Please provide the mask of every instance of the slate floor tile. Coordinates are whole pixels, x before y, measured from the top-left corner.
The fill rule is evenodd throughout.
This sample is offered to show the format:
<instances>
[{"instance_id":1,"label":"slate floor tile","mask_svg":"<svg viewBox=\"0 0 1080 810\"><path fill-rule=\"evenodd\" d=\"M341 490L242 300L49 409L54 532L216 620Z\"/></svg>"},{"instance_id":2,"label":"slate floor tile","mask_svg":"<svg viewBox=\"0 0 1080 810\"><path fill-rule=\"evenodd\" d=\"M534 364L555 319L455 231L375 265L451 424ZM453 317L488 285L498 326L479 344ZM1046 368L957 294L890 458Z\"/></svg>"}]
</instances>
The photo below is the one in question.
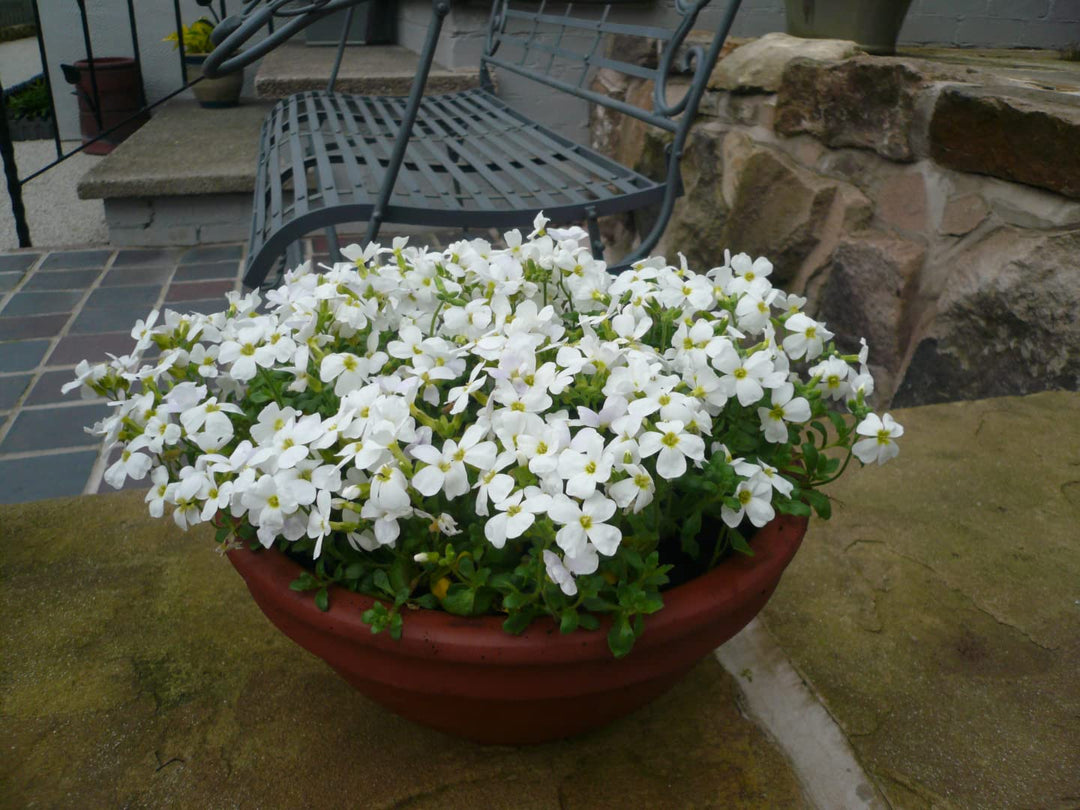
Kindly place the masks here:
<instances>
[{"instance_id":1,"label":"slate floor tile","mask_svg":"<svg viewBox=\"0 0 1080 810\"><path fill-rule=\"evenodd\" d=\"M194 247L184 253L180 260L180 265L189 265L210 262L219 262L231 260L239 260L243 252L243 245L236 244L234 245L210 245Z\"/></svg>"},{"instance_id":2,"label":"slate floor tile","mask_svg":"<svg viewBox=\"0 0 1080 810\"><path fill-rule=\"evenodd\" d=\"M57 313L70 313L83 296L83 291L64 291L24 292L20 291L11 298L0 312L3 317L38 315Z\"/></svg>"},{"instance_id":3,"label":"slate floor tile","mask_svg":"<svg viewBox=\"0 0 1080 810\"><path fill-rule=\"evenodd\" d=\"M180 255L180 250L173 248L153 248L149 249L121 249L114 260L113 267L121 267L147 265L176 264Z\"/></svg>"},{"instance_id":4,"label":"slate floor tile","mask_svg":"<svg viewBox=\"0 0 1080 810\"><path fill-rule=\"evenodd\" d=\"M104 267L113 250L108 249L100 250L60 251L50 253L45 259L39 269L45 270L100 268Z\"/></svg>"},{"instance_id":5,"label":"slate floor tile","mask_svg":"<svg viewBox=\"0 0 1080 810\"><path fill-rule=\"evenodd\" d=\"M86 309L77 317L69 330L69 334L80 334L101 333L125 331L129 333L137 320L147 316L149 308L112 307L99 309Z\"/></svg>"},{"instance_id":6,"label":"slate floor tile","mask_svg":"<svg viewBox=\"0 0 1080 810\"><path fill-rule=\"evenodd\" d=\"M143 317L153 308L160 296L162 288L159 284L147 285L100 288L91 293L84 307L84 311L111 308L125 308L129 310L143 313ZM132 324L136 318L131 319Z\"/></svg>"},{"instance_id":7,"label":"slate floor tile","mask_svg":"<svg viewBox=\"0 0 1080 810\"><path fill-rule=\"evenodd\" d=\"M0 341L5 341L49 337L59 334L70 317L70 312L56 314L29 316L7 317L0 317Z\"/></svg>"},{"instance_id":8,"label":"slate floor tile","mask_svg":"<svg viewBox=\"0 0 1080 810\"><path fill-rule=\"evenodd\" d=\"M214 299L190 301L176 302L173 307L177 310L184 313L193 312L208 315L223 311L226 306L225 298L214 298Z\"/></svg>"},{"instance_id":9,"label":"slate floor tile","mask_svg":"<svg viewBox=\"0 0 1080 810\"><path fill-rule=\"evenodd\" d=\"M239 274L239 262L216 262L215 263L182 265L177 268L173 282L185 282L222 279L236 279Z\"/></svg>"},{"instance_id":10,"label":"slate floor tile","mask_svg":"<svg viewBox=\"0 0 1080 810\"><path fill-rule=\"evenodd\" d=\"M13 271L9 272L0 272L0 294L13 289L24 275L24 271Z\"/></svg>"},{"instance_id":11,"label":"slate floor tile","mask_svg":"<svg viewBox=\"0 0 1080 810\"><path fill-rule=\"evenodd\" d=\"M20 374L22 375L6 376L0 377L0 411L7 411L14 407L19 398L26 389L33 377L31 374Z\"/></svg>"},{"instance_id":12,"label":"slate floor tile","mask_svg":"<svg viewBox=\"0 0 1080 810\"><path fill-rule=\"evenodd\" d=\"M223 310L226 304L224 298L225 294L233 289L235 285L234 280L221 280L219 281L209 281L182 283L171 285L166 295L165 302L177 302L197 300L206 300L216 297L221 298L221 306Z\"/></svg>"},{"instance_id":13,"label":"slate floor tile","mask_svg":"<svg viewBox=\"0 0 1080 810\"><path fill-rule=\"evenodd\" d=\"M14 254L0 255L0 271L11 271L22 272L29 268L42 255L39 253L12 253ZM6 215L10 211L5 211Z\"/></svg>"},{"instance_id":14,"label":"slate floor tile","mask_svg":"<svg viewBox=\"0 0 1080 810\"><path fill-rule=\"evenodd\" d=\"M98 454L95 449L61 454L14 459L0 459L0 479L6 483L0 489L0 503L12 504L48 498L72 496L81 494L89 478Z\"/></svg>"},{"instance_id":15,"label":"slate floor tile","mask_svg":"<svg viewBox=\"0 0 1080 810\"><path fill-rule=\"evenodd\" d=\"M40 363L48 349L50 344L50 340L18 340L0 344L0 372L28 371L36 368Z\"/></svg>"},{"instance_id":16,"label":"slate floor tile","mask_svg":"<svg viewBox=\"0 0 1080 810\"><path fill-rule=\"evenodd\" d=\"M61 393L62 386L74 380L75 376L74 371L67 369L63 370L45 372L38 377L29 395L25 401L23 406L32 406L58 403L82 401L78 388L66 394Z\"/></svg>"},{"instance_id":17,"label":"slate floor tile","mask_svg":"<svg viewBox=\"0 0 1080 810\"><path fill-rule=\"evenodd\" d=\"M128 331L119 331L102 334L95 334L71 336L61 339L47 361L48 366L67 366L74 365L84 359L94 362L107 362L107 354L121 356L130 352L136 343Z\"/></svg>"},{"instance_id":18,"label":"slate floor tile","mask_svg":"<svg viewBox=\"0 0 1080 810\"><path fill-rule=\"evenodd\" d=\"M23 287L24 291L42 291L75 290L83 291L90 287L100 274L102 269L61 270L52 272L35 272Z\"/></svg>"},{"instance_id":19,"label":"slate floor tile","mask_svg":"<svg viewBox=\"0 0 1080 810\"><path fill-rule=\"evenodd\" d=\"M107 416L108 410L104 404L90 404L71 407L58 407L35 410L20 410L8 434L0 444L0 455L70 447L93 446L99 444L102 438L85 433L84 428Z\"/></svg>"},{"instance_id":20,"label":"slate floor tile","mask_svg":"<svg viewBox=\"0 0 1080 810\"><path fill-rule=\"evenodd\" d=\"M163 284L168 281L173 272L172 265L150 267L123 267L110 269L101 280L100 288L108 287L132 285Z\"/></svg>"}]
</instances>

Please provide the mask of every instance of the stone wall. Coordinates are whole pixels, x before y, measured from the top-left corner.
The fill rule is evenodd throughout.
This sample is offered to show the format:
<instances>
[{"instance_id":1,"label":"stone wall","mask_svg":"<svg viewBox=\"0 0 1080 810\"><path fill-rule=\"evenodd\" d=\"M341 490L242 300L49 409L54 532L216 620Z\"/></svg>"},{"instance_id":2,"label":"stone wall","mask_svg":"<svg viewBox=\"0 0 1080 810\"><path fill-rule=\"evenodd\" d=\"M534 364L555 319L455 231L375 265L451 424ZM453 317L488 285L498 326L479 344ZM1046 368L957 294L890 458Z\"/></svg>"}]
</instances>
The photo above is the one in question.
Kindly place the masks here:
<instances>
[{"instance_id":1,"label":"stone wall","mask_svg":"<svg viewBox=\"0 0 1080 810\"><path fill-rule=\"evenodd\" d=\"M882 399L897 406L1080 387L1080 97L1043 88L1057 84L1075 91L1080 73L1062 61L1056 82L1044 72L1031 82L1018 73L909 58L865 56L849 42L800 40L773 33L738 48L719 62L682 158L685 192L656 252L672 257L681 250L695 268L706 269L721 261L724 248L771 258L775 283L809 298L808 308L841 335L867 337ZM598 107L590 121L594 145L646 173L654 173L668 135ZM618 74L602 73L593 86L620 97L647 98L652 88ZM650 224L642 216L606 223L608 236L621 251Z\"/></svg>"}]
</instances>

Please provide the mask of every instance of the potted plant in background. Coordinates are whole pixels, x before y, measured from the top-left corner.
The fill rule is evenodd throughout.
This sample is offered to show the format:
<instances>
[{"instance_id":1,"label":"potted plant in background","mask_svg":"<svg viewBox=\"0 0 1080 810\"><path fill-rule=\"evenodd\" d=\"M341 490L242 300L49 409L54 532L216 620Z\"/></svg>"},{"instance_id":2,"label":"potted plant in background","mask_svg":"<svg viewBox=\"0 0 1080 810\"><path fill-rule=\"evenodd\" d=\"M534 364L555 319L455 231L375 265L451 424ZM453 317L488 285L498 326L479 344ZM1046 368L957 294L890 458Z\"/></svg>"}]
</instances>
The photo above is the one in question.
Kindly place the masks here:
<instances>
[{"instance_id":1,"label":"potted plant in background","mask_svg":"<svg viewBox=\"0 0 1080 810\"><path fill-rule=\"evenodd\" d=\"M94 428L122 452L104 476L113 486L150 477L149 512L161 517L168 507L181 528L210 520L261 609L285 633L326 661L368 695L411 719L483 742L523 743L568 736L608 721L654 698L761 610L802 539L812 509L827 518L830 502L817 488L841 474L853 455L865 464L894 456L901 426L870 411L867 354L843 355L824 326L800 311L805 300L770 287L768 261L739 255L702 274L652 258L615 277L590 255L582 229L548 230L540 216L528 238L512 230L500 250L481 240L462 241L437 254L396 239L392 247L346 248L350 262L317 272L307 264L286 274L283 286L266 294L230 294L227 310L210 316L155 313L135 325L135 353L104 364L81 363L69 388L114 400L113 413ZM138 357L153 345L161 354L145 366Z\"/></svg>"},{"instance_id":2,"label":"potted plant in background","mask_svg":"<svg viewBox=\"0 0 1080 810\"><path fill-rule=\"evenodd\" d=\"M214 21L203 17L164 38L178 48L181 35L184 48L184 63L185 79L201 106L207 108L227 108L237 106L243 85L243 69L214 79L203 77L202 64L215 47L210 36L220 20L212 4L214 0L195 0L199 5L208 9Z\"/></svg>"},{"instance_id":3,"label":"potted plant in background","mask_svg":"<svg viewBox=\"0 0 1080 810\"><path fill-rule=\"evenodd\" d=\"M852 40L869 53L886 55L895 53L897 39L912 0L785 0L787 23L787 33L798 37Z\"/></svg>"}]
</instances>

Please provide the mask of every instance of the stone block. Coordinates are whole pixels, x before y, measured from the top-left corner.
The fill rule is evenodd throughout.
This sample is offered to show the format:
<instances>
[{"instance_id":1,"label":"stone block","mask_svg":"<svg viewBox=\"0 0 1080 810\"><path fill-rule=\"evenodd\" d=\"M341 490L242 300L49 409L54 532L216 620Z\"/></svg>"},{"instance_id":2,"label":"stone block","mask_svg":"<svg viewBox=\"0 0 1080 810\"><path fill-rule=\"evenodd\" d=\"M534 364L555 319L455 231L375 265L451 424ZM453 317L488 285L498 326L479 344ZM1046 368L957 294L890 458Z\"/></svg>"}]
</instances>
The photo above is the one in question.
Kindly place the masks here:
<instances>
[{"instance_id":1,"label":"stone block","mask_svg":"<svg viewBox=\"0 0 1080 810\"><path fill-rule=\"evenodd\" d=\"M1075 314L1080 311L1080 276L1076 271L1076 257L1080 252L1080 230L1062 233L1033 233L1002 226L951 260L952 269L936 307L938 314L916 348L898 388L894 404L900 406L1060 389L1080 390L1080 323Z\"/></svg>"},{"instance_id":2,"label":"stone block","mask_svg":"<svg viewBox=\"0 0 1080 810\"><path fill-rule=\"evenodd\" d=\"M962 236L972 231L985 220L989 212L989 208L984 200L979 194L969 193L950 198L945 205L938 230L943 235Z\"/></svg>"},{"instance_id":3,"label":"stone block","mask_svg":"<svg viewBox=\"0 0 1080 810\"><path fill-rule=\"evenodd\" d=\"M868 232L843 237L833 253L827 269L828 275L820 294L818 314L837 335L837 343L843 351L856 352L861 348L858 339L865 336L871 348L871 361L893 375L902 362L907 342L905 317L916 279L924 263L926 252L922 244L878 232Z\"/></svg>"},{"instance_id":4,"label":"stone block","mask_svg":"<svg viewBox=\"0 0 1080 810\"><path fill-rule=\"evenodd\" d=\"M795 278L806 261L830 235L835 236L826 225L842 184L809 171L777 150L752 142L745 136L732 134L725 145L724 188L729 195L730 209L721 234L722 245L734 251L769 257L774 266L773 282L783 284ZM852 200L863 196L852 189Z\"/></svg>"},{"instance_id":5,"label":"stone block","mask_svg":"<svg viewBox=\"0 0 1080 810\"><path fill-rule=\"evenodd\" d=\"M798 57L816 60L834 60L845 59L861 52L856 44L846 40L814 39L804 39L773 31L736 49L717 63L708 82L709 88L743 92L776 92L781 85L782 75L787 64Z\"/></svg>"},{"instance_id":6,"label":"stone block","mask_svg":"<svg viewBox=\"0 0 1080 810\"><path fill-rule=\"evenodd\" d=\"M939 95L931 118L929 131L931 156L942 165L961 171L985 174L1050 190L1069 197L1080 198L1080 101L1069 94L1011 88L986 88L955 85L944 88Z\"/></svg>"},{"instance_id":7,"label":"stone block","mask_svg":"<svg viewBox=\"0 0 1080 810\"><path fill-rule=\"evenodd\" d=\"M921 172L913 171L893 175L885 180L879 188L877 196L878 213L884 222L898 229L914 233L922 233L926 230L927 220L927 192L925 179Z\"/></svg>"},{"instance_id":8,"label":"stone block","mask_svg":"<svg viewBox=\"0 0 1080 810\"><path fill-rule=\"evenodd\" d=\"M676 201L672 217L655 252L675 261L676 252L683 252L692 268L699 270L706 270L723 263L723 249L726 245L723 234L728 208L723 195L722 179L726 170L723 152L727 128L717 123L709 123L692 128L685 148L681 166L685 194ZM662 142L658 137L650 140L649 156L655 164L663 157Z\"/></svg>"},{"instance_id":9,"label":"stone block","mask_svg":"<svg viewBox=\"0 0 1080 810\"><path fill-rule=\"evenodd\" d=\"M916 118L915 112L917 96L923 85L922 73L901 60L862 57L837 63L825 63L802 59L792 61L786 68L777 95L775 130L781 135L812 134L831 147L853 147L869 149L890 160L905 162L913 160L912 133Z\"/></svg>"}]
</instances>

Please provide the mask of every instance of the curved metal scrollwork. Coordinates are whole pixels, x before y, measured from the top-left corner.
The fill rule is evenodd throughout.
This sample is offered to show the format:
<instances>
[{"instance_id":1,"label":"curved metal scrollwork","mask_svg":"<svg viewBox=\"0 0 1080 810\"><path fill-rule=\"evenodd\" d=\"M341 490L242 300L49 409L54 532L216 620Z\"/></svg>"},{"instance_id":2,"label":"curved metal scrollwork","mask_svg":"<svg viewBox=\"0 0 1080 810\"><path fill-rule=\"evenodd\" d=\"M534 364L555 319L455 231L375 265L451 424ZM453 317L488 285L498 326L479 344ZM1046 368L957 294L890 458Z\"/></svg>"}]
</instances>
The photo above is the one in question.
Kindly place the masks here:
<instances>
[{"instance_id":1,"label":"curved metal scrollwork","mask_svg":"<svg viewBox=\"0 0 1080 810\"><path fill-rule=\"evenodd\" d=\"M667 82L684 41L691 31L702 8L708 4L709 0L676 0L675 9L684 16L671 39L666 43L657 68L657 76L654 86L654 113L671 118L678 115L685 109L690 97L689 92L683 94L682 98L670 105L667 100ZM694 72L694 83L706 80L697 74L711 67L704 47L700 45L688 47L681 55L681 73Z\"/></svg>"},{"instance_id":2,"label":"curved metal scrollwork","mask_svg":"<svg viewBox=\"0 0 1080 810\"><path fill-rule=\"evenodd\" d=\"M332 13L371 1L367 0L247 0L239 14L229 16L216 27L212 38L216 47L203 64L203 72L209 79L236 71L257 60L307 26ZM287 21L249 49L241 48L272 19L282 19Z\"/></svg>"}]
</instances>

